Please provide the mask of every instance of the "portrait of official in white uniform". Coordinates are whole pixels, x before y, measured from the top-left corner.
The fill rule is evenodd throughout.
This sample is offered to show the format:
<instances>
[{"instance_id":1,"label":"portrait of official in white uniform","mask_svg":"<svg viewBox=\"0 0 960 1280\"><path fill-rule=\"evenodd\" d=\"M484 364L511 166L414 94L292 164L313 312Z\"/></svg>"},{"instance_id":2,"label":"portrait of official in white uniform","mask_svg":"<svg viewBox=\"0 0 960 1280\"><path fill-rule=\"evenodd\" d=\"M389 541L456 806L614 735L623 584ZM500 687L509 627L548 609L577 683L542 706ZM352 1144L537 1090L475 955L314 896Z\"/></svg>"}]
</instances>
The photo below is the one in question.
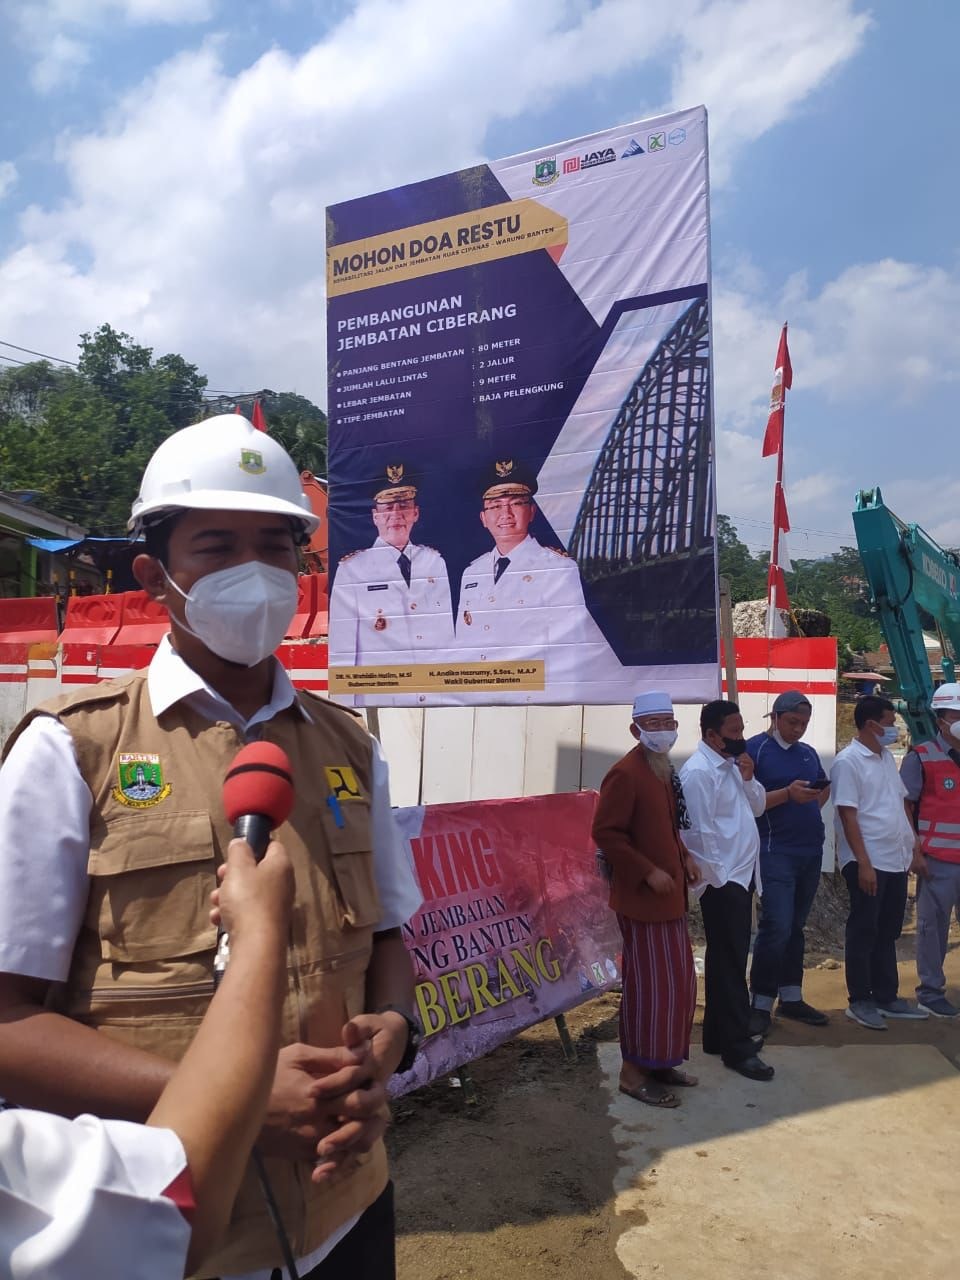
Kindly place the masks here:
<instances>
[{"instance_id":1,"label":"portrait of official in white uniform","mask_svg":"<svg viewBox=\"0 0 960 1280\"><path fill-rule=\"evenodd\" d=\"M375 481L372 494L372 520L378 535L372 546L344 556L338 563L330 600L329 625L329 662L331 667L388 666L446 660L453 642L452 604L446 565L438 550L411 542L411 533L420 515L416 482L401 461L387 466Z\"/></svg>"},{"instance_id":2,"label":"portrait of official in white uniform","mask_svg":"<svg viewBox=\"0 0 960 1280\"><path fill-rule=\"evenodd\" d=\"M560 694L575 695L587 655L585 646L604 642L586 606L577 563L561 548L542 545L529 531L538 511L533 499L538 487L536 477L521 464L506 458L495 462L482 478L480 521L493 540L493 547L473 561L463 573L457 610L456 631L457 650L462 661L495 662L543 659L545 663L545 682L550 701L561 700Z\"/></svg>"}]
</instances>

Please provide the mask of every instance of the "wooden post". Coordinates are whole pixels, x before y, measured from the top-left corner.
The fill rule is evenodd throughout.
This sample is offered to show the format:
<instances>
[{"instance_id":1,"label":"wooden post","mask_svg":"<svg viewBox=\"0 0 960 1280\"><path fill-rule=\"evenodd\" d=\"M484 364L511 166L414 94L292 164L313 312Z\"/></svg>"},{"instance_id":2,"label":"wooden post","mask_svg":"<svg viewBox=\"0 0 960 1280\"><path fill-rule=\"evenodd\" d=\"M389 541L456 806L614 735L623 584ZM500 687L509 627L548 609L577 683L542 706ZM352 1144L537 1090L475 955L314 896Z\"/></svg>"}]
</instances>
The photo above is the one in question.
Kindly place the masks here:
<instances>
[{"instance_id":1,"label":"wooden post","mask_svg":"<svg viewBox=\"0 0 960 1280\"><path fill-rule=\"evenodd\" d=\"M573 1062L577 1060L577 1056L576 1049L569 1031L564 1014L559 1014L554 1019L561 1043L565 1060L569 1062Z\"/></svg>"},{"instance_id":2,"label":"wooden post","mask_svg":"<svg viewBox=\"0 0 960 1280\"><path fill-rule=\"evenodd\" d=\"M456 1075L459 1080L463 1093L464 1104L469 1107L477 1105L478 1098L474 1082L467 1066L465 1065L457 1069Z\"/></svg>"},{"instance_id":3,"label":"wooden post","mask_svg":"<svg viewBox=\"0 0 960 1280\"><path fill-rule=\"evenodd\" d=\"M737 687L735 642L732 617L732 605L728 578L721 576L719 580L720 629L723 646L725 673L727 685L727 700L737 702Z\"/></svg>"}]
</instances>

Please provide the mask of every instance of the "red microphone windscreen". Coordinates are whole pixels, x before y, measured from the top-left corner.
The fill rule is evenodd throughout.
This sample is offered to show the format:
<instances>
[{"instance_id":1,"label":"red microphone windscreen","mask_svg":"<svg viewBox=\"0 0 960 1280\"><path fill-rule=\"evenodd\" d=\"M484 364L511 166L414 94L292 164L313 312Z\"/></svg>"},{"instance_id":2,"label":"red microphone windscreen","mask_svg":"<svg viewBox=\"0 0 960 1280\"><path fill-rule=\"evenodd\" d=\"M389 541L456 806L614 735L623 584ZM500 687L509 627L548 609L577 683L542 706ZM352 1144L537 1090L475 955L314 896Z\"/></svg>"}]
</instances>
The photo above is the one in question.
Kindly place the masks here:
<instances>
[{"instance_id":1,"label":"red microphone windscreen","mask_svg":"<svg viewBox=\"0 0 960 1280\"><path fill-rule=\"evenodd\" d=\"M285 752L273 743L254 742L241 749L227 773L223 789L223 807L228 820L232 825L243 814L262 814L269 818L274 829L282 825L294 806L294 793L291 762Z\"/></svg>"}]
</instances>

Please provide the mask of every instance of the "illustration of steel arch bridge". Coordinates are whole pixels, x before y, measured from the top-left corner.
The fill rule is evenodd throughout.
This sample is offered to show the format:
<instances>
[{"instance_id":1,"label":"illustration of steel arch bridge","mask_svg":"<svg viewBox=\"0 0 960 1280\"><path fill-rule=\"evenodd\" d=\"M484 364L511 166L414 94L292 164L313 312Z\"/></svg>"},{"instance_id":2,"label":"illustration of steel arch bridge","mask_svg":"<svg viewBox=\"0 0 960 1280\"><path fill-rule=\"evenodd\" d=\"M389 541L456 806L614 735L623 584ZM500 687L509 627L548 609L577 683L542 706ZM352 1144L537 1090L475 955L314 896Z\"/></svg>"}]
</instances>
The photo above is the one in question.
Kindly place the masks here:
<instances>
[{"instance_id":1,"label":"illustration of steel arch bridge","mask_svg":"<svg viewBox=\"0 0 960 1280\"><path fill-rule=\"evenodd\" d=\"M695 300L673 325L644 366L618 410L587 485L569 545L570 554L577 560L590 606L622 662L633 665L674 660L711 661L716 657L715 577L708 302L705 298Z\"/></svg>"}]
</instances>

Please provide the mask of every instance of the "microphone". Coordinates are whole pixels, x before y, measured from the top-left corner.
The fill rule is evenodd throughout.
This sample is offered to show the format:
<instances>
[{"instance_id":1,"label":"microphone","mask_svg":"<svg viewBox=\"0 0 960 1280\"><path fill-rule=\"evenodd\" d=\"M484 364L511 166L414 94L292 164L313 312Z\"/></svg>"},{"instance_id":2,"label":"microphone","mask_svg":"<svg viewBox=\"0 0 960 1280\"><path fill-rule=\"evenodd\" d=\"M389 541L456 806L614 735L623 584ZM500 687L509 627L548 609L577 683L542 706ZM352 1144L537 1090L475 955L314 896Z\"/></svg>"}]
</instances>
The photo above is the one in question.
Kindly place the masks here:
<instances>
[{"instance_id":1,"label":"microphone","mask_svg":"<svg viewBox=\"0 0 960 1280\"><path fill-rule=\"evenodd\" d=\"M292 768L289 758L281 748L269 742L253 742L241 749L227 773L223 788L223 806L226 817L233 825L235 838L247 840L258 863L264 857L272 831L282 825L292 810L294 802Z\"/></svg>"},{"instance_id":2,"label":"microphone","mask_svg":"<svg viewBox=\"0 0 960 1280\"><path fill-rule=\"evenodd\" d=\"M223 788L223 806L226 817L233 824L234 837L248 841L258 864L265 855L272 831L283 824L293 809L294 793L291 762L282 748L267 742L253 742L239 751L227 773ZM219 986L229 961L229 936L221 927L218 932L217 947L214 962L214 986Z\"/></svg>"}]
</instances>

